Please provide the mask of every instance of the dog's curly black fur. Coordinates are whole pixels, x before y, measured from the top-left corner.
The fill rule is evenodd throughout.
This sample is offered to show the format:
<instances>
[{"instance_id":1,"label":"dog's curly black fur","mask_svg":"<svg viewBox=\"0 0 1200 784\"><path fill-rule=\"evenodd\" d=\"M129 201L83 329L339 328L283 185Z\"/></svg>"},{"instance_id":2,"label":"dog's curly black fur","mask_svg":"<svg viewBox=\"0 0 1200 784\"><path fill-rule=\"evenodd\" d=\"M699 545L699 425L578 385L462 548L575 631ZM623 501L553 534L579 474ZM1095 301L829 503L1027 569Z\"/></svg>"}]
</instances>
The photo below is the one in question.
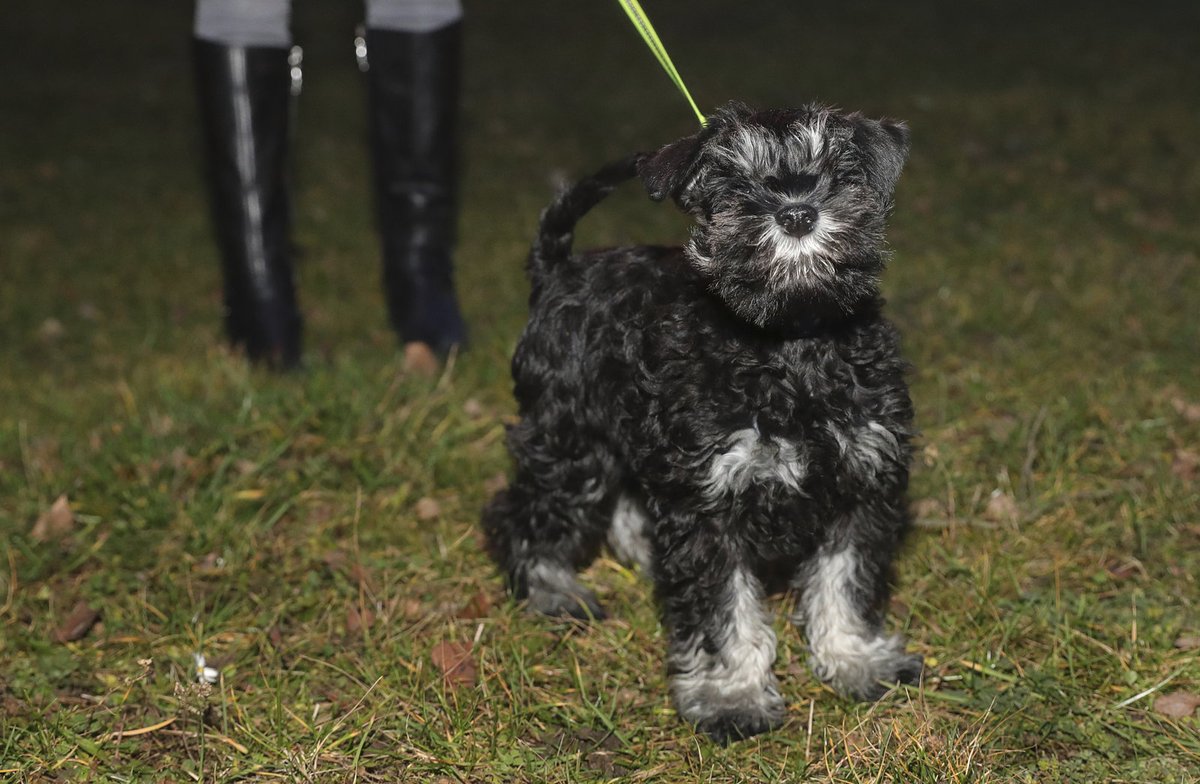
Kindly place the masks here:
<instances>
[{"instance_id":1,"label":"dog's curly black fur","mask_svg":"<svg viewBox=\"0 0 1200 784\"><path fill-rule=\"evenodd\" d=\"M653 577L667 634L672 697L681 715L722 743L780 725L786 710L772 673L776 637L761 605L764 593L795 588L816 675L849 696L876 699L889 683L918 678L922 662L882 630L892 562L908 523L905 501L913 415L895 328L882 317L877 282L886 258L882 231L909 142L905 126L817 107L759 112L733 103L716 112L701 133L610 166L561 195L546 211L530 260L531 315L512 362L521 420L508 433L516 477L490 504L483 521L491 553L508 576L511 590L537 612L587 619L605 615L594 596L575 578L607 541L619 558L640 563ZM687 248L631 247L569 255L574 223L620 182L639 175L654 199L672 198L696 220Z\"/></svg>"}]
</instances>

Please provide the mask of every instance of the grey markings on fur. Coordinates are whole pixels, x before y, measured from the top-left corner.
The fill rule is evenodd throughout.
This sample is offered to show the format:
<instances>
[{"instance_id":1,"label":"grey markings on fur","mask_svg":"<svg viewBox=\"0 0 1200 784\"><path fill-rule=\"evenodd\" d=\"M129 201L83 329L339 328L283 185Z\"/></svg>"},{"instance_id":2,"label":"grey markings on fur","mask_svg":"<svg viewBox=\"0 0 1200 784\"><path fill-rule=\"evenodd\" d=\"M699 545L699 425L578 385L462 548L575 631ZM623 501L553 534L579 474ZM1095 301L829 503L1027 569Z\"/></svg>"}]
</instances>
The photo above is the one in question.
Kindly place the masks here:
<instances>
[{"instance_id":1,"label":"grey markings on fur","mask_svg":"<svg viewBox=\"0 0 1200 784\"><path fill-rule=\"evenodd\" d=\"M630 494L621 494L617 500L607 538L608 544L618 561L626 565L639 565L648 576L652 573L653 563L651 543L647 531L648 520L646 511L640 502Z\"/></svg>"},{"instance_id":2,"label":"grey markings on fur","mask_svg":"<svg viewBox=\"0 0 1200 784\"><path fill-rule=\"evenodd\" d=\"M785 439L772 440L762 438L757 429L747 428L732 433L729 438L727 450L717 455L711 462L705 487L705 494L710 498L717 498L726 494L738 494L755 482L774 481L781 482L796 492L800 491L806 472L806 462L802 446Z\"/></svg>"}]
</instances>

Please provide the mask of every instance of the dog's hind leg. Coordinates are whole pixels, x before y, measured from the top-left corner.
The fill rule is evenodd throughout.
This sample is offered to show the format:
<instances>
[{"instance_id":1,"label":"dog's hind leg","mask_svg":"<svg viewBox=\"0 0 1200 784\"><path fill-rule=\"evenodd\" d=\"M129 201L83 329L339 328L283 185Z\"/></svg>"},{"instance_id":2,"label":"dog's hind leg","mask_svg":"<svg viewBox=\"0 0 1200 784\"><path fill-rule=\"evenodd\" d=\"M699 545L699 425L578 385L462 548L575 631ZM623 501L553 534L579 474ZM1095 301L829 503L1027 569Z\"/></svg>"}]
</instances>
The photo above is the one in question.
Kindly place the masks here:
<instances>
[{"instance_id":1,"label":"dog's hind leg","mask_svg":"<svg viewBox=\"0 0 1200 784\"><path fill-rule=\"evenodd\" d=\"M568 616L583 620L604 618L604 611L591 592L580 583L575 575L595 559L604 541L615 507L617 480L615 462L600 443L585 443L578 433L538 428L527 418L509 431L509 447L517 467L509 488L496 494L483 515L483 526L491 554L505 573L515 599L526 600L530 609L550 616Z\"/></svg>"},{"instance_id":2,"label":"dog's hind leg","mask_svg":"<svg viewBox=\"0 0 1200 784\"><path fill-rule=\"evenodd\" d=\"M646 510L635 490L627 488L618 494L607 535L608 546L618 561L628 567L636 565L648 576L653 575L653 547L649 530L651 524Z\"/></svg>"},{"instance_id":3,"label":"dog's hind leg","mask_svg":"<svg viewBox=\"0 0 1200 784\"><path fill-rule=\"evenodd\" d=\"M876 700L895 682L914 683L921 677L923 657L906 653L903 637L884 633L884 616L890 589L890 565L904 522L902 506L880 504L878 508L863 506L850 513L828 543L799 570L797 582L801 592L801 603L794 621L804 622L814 673L844 695L863 700Z\"/></svg>"}]
</instances>

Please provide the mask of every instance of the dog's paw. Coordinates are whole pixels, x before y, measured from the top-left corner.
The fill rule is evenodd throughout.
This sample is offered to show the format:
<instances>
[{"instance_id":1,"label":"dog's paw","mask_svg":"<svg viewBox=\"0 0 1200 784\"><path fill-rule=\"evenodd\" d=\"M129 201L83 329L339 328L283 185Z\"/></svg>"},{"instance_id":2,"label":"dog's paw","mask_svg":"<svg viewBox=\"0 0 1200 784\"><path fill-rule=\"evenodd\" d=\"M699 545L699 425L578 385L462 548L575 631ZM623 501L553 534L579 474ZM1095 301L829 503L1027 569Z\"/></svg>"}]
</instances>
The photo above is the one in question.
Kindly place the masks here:
<instances>
[{"instance_id":1,"label":"dog's paw","mask_svg":"<svg viewBox=\"0 0 1200 784\"><path fill-rule=\"evenodd\" d=\"M586 622L605 619L607 614L594 595L577 580L572 572L555 564L539 563L527 571L524 591L528 609L534 612L551 617L568 618Z\"/></svg>"},{"instance_id":2,"label":"dog's paw","mask_svg":"<svg viewBox=\"0 0 1200 784\"><path fill-rule=\"evenodd\" d=\"M551 617L569 619L582 622L601 621L608 617L607 612L590 591L581 588L579 593L569 594L545 593L530 593L527 606L536 613Z\"/></svg>"},{"instance_id":3,"label":"dog's paw","mask_svg":"<svg viewBox=\"0 0 1200 784\"><path fill-rule=\"evenodd\" d=\"M700 690L682 688L678 679L673 685L673 697L681 716L718 743L723 745L769 731L781 725L786 717L786 704L778 691L777 685L772 677L768 688L739 691L719 688L710 681Z\"/></svg>"},{"instance_id":4,"label":"dog's paw","mask_svg":"<svg viewBox=\"0 0 1200 784\"><path fill-rule=\"evenodd\" d=\"M781 703L775 710L736 709L728 710L696 721L696 728L721 746L767 732L780 726L786 717L786 711Z\"/></svg>"},{"instance_id":5,"label":"dog's paw","mask_svg":"<svg viewBox=\"0 0 1200 784\"><path fill-rule=\"evenodd\" d=\"M902 647L897 650L872 650L870 654L858 659L845 659L835 662L814 662L814 670L822 680L826 681L842 694L856 700L869 702L879 700L897 684L915 684L919 682L924 669L924 662L922 656L905 653Z\"/></svg>"},{"instance_id":6,"label":"dog's paw","mask_svg":"<svg viewBox=\"0 0 1200 784\"><path fill-rule=\"evenodd\" d=\"M887 694L896 684L918 684L923 670L923 658L915 655L905 655L899 657L875 677L873 681L862 681L855 685L849 685L845 692L848 696L860 701L869 702L877 701Z\"/></svg>"},{"instance_id":7,"label":"dog's paw","mask_svg":"<svg viewBox=\"0 0 1200 784\"><path fill-rule=\"evenodd\" d=\"M890 679L888 681L909 685L914 685L920 682L924 669L924 657L914 654L906 654L898 664L893 674L894 680Z\"/></svg>"}]
</instances>

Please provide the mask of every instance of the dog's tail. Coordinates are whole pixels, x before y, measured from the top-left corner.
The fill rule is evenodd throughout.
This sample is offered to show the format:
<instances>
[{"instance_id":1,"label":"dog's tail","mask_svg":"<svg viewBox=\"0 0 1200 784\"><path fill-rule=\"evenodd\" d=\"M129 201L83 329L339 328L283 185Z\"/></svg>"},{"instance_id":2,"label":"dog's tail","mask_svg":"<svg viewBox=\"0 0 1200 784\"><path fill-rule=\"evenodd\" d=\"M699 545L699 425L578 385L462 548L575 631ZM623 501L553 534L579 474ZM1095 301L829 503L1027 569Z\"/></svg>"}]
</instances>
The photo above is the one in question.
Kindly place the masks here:
<instances>
[{"instance_id":1,"label":"dog's tail","mask_svg":"<svg viewBox=\"0 0 1200 784\"><path fill-rule=\"evenodd\" d=\"M529 277L536 282L547 270L570 257L575 227L579 220L619 185L637 175L637 163L644 157L644 153L638 153L607 164L593 175L578 182L562 191L541 213L538 233L531 250L528 267Z\"/></svg>"}]
</instances>

